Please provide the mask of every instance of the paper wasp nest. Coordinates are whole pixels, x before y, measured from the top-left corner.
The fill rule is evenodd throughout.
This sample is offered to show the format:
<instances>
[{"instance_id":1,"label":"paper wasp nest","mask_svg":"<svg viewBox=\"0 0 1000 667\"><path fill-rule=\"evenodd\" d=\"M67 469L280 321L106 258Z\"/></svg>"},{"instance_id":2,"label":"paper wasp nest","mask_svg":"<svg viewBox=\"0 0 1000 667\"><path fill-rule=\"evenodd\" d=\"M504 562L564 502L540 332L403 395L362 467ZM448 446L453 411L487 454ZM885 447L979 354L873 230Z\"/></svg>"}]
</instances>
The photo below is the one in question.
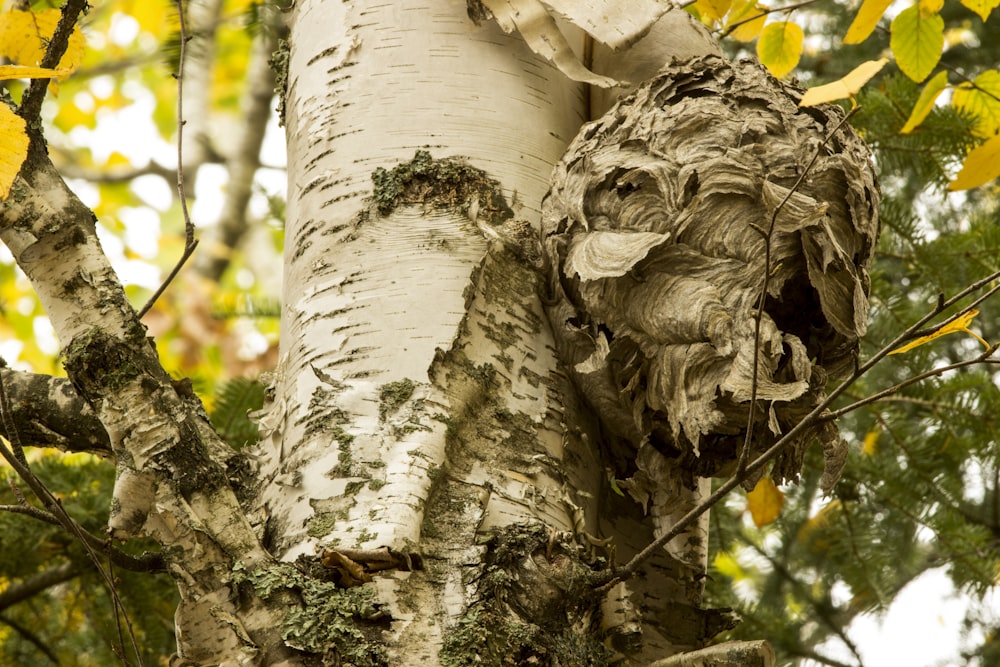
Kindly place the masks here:
<instances>
[{"instance_id":1,"label":"paper wasp nest","mask_svg":"<svg viewBox=\"0 0 1000 667\"><path fill-rule=\"evenodd\" d=\"M762 452L820 402L828 380L852 372L867 319L870 264L878 230L878 192L869 150L845 122L839 107L799 108L800 90L771 78L759 65L709 56L670 65L578 134L554 172L553 185L543 205L543 239L553 291L548 312L568 368L599 417L606 436L634 454L644 442L701 478L730 473L746 433L757 340L758 403L751 454ZM819 436L829 463L823 486L833 485L844 456L835 427L829 422L808 432L779 456L772 474L781 480L797 477L805 445ZM767 270L770 274L758 340L755 336L755 318ZM765 267L766 236L771 220L770 263Z\"/></svg>"}]
</instances>

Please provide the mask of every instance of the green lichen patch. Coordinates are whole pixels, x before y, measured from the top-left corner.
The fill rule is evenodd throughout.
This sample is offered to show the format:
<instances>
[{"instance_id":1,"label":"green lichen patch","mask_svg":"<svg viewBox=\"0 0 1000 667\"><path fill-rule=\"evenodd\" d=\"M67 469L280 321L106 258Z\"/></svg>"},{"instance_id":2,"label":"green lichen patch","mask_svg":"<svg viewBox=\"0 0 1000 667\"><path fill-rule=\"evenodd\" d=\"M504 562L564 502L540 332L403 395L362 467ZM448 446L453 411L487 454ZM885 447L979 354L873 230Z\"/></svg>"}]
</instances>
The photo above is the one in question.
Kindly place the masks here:
<instances>
[{"instance_id":1,"label":"green lichen patch","mask_svg":"<svg viewBox=\"0 0 1000 667\"><path fill-rule=\"evenodd\" d=\"M413 393L415 386L414 382L408 378L384 384L379 387L379 420L384 422L387 416L393 413L401 407L410 397Z\"/></svg>"},{"instance_id":2,"label":"green lichen patch","mask_svg":"<svg viewBox=\"0 0 1000 667\"><path fill-rule=\"evenodd\" d=\"M488 177L484 171L473 167L456 158L433 159L428 151L417 150L412 161L398 165L390 170L378 167L372 174L374 200L379 213L384 216L390 214L398 205L431 205L449 208L456 208L468 214L473 201L478 201L476 215L491 225L497 225L513 217L513 212L505 200L499 182Z\"/></svg>"},{"instance_id":3,"label":"green lichen patch","mask_svg":"<svg viewBox=\"0 0 1000 667\"><path fill-rule=\"evenodd\" d=\"M286 39L279 39L278 45L276 49L269 59L268 63L275 76L275 91L277 102L277 110L279 117L279 126L284 126L285 122L285 101L287 93L288 83L288 66L290 54L290 46Z\"/></svg>"},{"instance_id":4,"label":"green lichen patch","mask_svg":"<svg viewBox=\"0 0 1000 667\"><path fill-rule=\"evenodd\" d=\"M379 606L373 589L365 586L343 589L332 582L308 575L289 563L276 563L266 568L249 570L238 561L231 572L234 584L251 586L257 595L266 600L277 594L291 591L297 594L302 604L289 607L282 626L282 637L288 645L299 650L336 658L335 664L353 665L357 667L383 667L389 664L386 647L376 639L388 626L389 618Z\"/></svg>"},{"instance_id":5,"label":"green lichen patch","mask_svg":"<svg viewBox=\"0 0 1000 667\"><path fill-rule=\"evenodd\" d=\"M96 327L74 338L66 348L64 365L74 385L82 396L99 395L105 392L116 392L129 384L144 373L143 364L145 360L134 346L141 343L130 342L110 335L100 328Z\"/></svg>"},{"instance_id":6,"label":"green lichen patch","mask_svg":"<svg viewBox=\"0 0 1000 667\"><path fill-rule=\"evenodd\" d=\"M504 667L529 664L546 665L578 665L586 667L602 667L609 664L611 653L601 642L597 611L599 596L593 593L594 576L604 563L588 563L574 545L553 539L549 529L541 525L521 526L505 527L489 540L482 575L478 580L477 599L447 635L439 657L445 667Z\"/></svg>"}]
</instances>

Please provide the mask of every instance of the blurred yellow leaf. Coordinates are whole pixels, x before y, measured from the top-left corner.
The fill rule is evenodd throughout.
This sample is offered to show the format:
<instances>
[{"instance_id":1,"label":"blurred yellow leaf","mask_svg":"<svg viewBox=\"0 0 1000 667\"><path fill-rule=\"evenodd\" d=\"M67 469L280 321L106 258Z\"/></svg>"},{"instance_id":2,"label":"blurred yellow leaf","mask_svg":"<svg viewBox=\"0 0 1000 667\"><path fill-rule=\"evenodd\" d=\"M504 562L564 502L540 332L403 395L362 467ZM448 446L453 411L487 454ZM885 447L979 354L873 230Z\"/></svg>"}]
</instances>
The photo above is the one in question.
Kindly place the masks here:
<instances>
[{"instance_id":1,"label":"blurred yellow leaf","mask_svg":"<svg viewBox=\"0 0 1000 667\"><path fill-rule=\"evenodd\" d=\"M940 7L940 0L934 0L928 3L921 2L904 10L898 14L891 24L890 46L901 71L912 80L918 82L923 81L939 62L944 42L944 23L937 11Z\"/></svg>"},{"instance_id":2,"label":"blurred yellow leaf","mask_svg":"<svg viewBox=\"0 0 1000 667\"><path fill-rule=\"evenodd\" d=\"M0 154L0 201L6 200L8 196L12 185L27 155L29 141L24 120L18 116L5 104L0 104L0 145L4 146Z\"/></svg>"},{"instance_id":3,"label":"blurred yellow leaf","mask_svg":"<svg viewBox=\"0 0 1000 667\"><path fill-rule=\"evenodd\" d=\"M840 499L834 498L803 524L799 530L796 538L799 543L805 545L814 553L821 554L827 551L831 545L827 531L835 521L839 520L843 510L843 505Z\"/></svg>"},{"instance_id":4,"label":"blurred yellow leaf","mask_svg":"<svg viewBox=\"0 0 1000 667\"><path fill-rule=\"evenodd\" d=\"M881 59L867 61L856 67L841 79L827 84L814 87L806 91L799 104L800 107L814 106L823 103L845 98L852 98L876 74L883 68L888 61L887 57Z\"/></svg>"},{"instance_id":5,"label":"blurred yellow leaf","mask_svg":"<svg viewBox=\"0 0 1000 667\"><path fill-rule=\"evenodd\" d=\"M731 27L730 37L742 42L750 42L758 38L765 25L768 7L753 0L739 0L732 7L727 18L727 26Z\"/></svg>"},{"instance_id":6,"label":"blurred yellow leaf","mask_svg":"<svg viewBox=\"0 0 1000 667\"><path fill-rule=\"evenodd\" d=\"M970 189L980 186L1000 176L1000 135L996 135L982 144L972 149L966 157L961 169L954 179L947 187L951 191Z\"/></svg>"},{"instance_id":7,"label":"blurred yellow leaf","mask_svg":"<svg viewBox=\"0 0 1000 667\"><path fill-rule=\"evenodd\" d=\"M716 20L720 19L730 10L731 0L696 0L695 6L700 15Z\"/></svg>"},{"instance_id":8,"label":"blurred yellow leaf","mask_svg":"<svg viewBox=\"0 0 1000 667\"><path fill-rule=\"evenodd\" d=\"M38 12L22 11L11 11L0 15L0 53L17 65L37 66L43 58L49 41L54 33L61 16L60 9L49 9ZM76 25L69 38L68 46L56 69L60 71L59 78L63 78L77 68L82 60L86 41Z\"/></svg>"},{"instance_id":9,"label":"blurred yellow leaf","mask_svg":"<svg viewBox=\"0 0 1000 667\"><path fill-rule=\"evenodd\" d=\"M868 432L865 436L862 448L862 453L867 456L872 456L876 452L878 440L880 436L881 431L877 428Z\"/></svg>"},{"instance_id":10,"label":"blurred yellow leaf","mask_svg":"<svg viewBox=\"0 0 1000 667\"><path fill-rule=\"evenodd\" d=\"M843 40L843 44L857 44L863 42L871 34L887 8L893 0L864 0L849 28Z\"/></svg>"},{"instance_id":11,"label":"blurred yellow leaf","mask_svg":"<svg viewBox=\"0 0 1000 667\"><path fill-rule=\"evenodd\" d=\"M942 326L932 333L928 335L918 338L905 345L894 350L889 354L897 354L906 352L935 339L948 334L963 331L968 333L974 337L984 345L988 351L991 346L981 337L968 328L974 318L980 312L976 309L970 309L952 321Z\"/></svg>"},{"instance_id":12,"label":"blurred yellow leaf","mask_svg":"<svg viewBox=\"0 0 1000 667\"><path fill-rule=\"evenodd\" d=\"M989 137L997 134L1000 129L1000 71L993 69L980 73L971 83L964 83L956 87L951 103L958 109L974 117L976 122L973 132L979 137Z\"/></svg>"},{"instance_id":13,"label":"blurred yellow leaf","mask_svg":"<svg viewBox=\"0 0 1000 667\"><path fill-rule=\"evenodd\" d=\"M146 0L133 0L123 3L121 11L136 20L140 28L153 35L162 36L166 35L171 28L171 22L168 18L168 9L172 12L177 10L166 3L158 2L150 2Z\"/></svg>"},{"instance_id":14,"label":"blurred yellow leaf","mask_svg":"<svg viewBox=\"0 0 1000 667\"><path fill-rule=\"evenodd\" d=\"M31 66L15 65L2 65L0 68L0 80L38 78L65 78L71 71L67 69L54 69Z\"/></svg>"},{"instance_id":15,"label":"blurred yellow leaf","mask_svg":"<svg viewBox=\"0 0 1000 667\"><path fill-rule=\"evenodd\" d=\"M979 15L984 23L993 9L1000 5L1000 0L961 0L962 5Z\"/></svg>"},{"instance_id":16,"label":"blurred yellow leaf","mask_svg":"<svg viewBox=\"0 0 1000 667\"><path fill-rule=\"evenodd\" d=\"M67 133L74 128L80 126L86 127L92 129L96 126L96 115L92 112L85 112L78 106L70 100L61 100L52 121L53 125L63 132Z\"/></svg>"},{"instance_id":17,"label":"blurred yellow leaf","mask_svg":"<svg viewBox=\"0 0 1000 667\"><path fill-rule=\"evenodd\" d=\"M757 483L754 489L747 493L747 506L755 525L759 528L771 523L780 516L784 500L784 495L769 477L762 477Z\"/></svg>"},{"instance_id":18,"label":"blurred yellow leaf","mask_svg":"<svg viewBox=\"0 0 1000 667\"><path fill-rule=\"evenodd\" d=\"M785 21L767 24L763 29L757 43L757 56L775 78L782 78L791 72L798 63L802 53L804 36L802 29L796 23Z\"/></svg>"},{"instance_id":19,"label":"blurred yellow leaf","mask_svg":"<svg viewBox=\"0 0 1000 667\"><path fill-rule=\"evenodd\" d=\"M726 551L719 551L713 560L713 566L719 573L731 579L739 581L746 577L746 572L734 556Z\"/></svg>"},{"instance_id":20,"label":"blurred yellow leaf","mask_svg":"<svg viewBox=\"0 0 1000 667\"><path fill-rule=\"evenodd\" d=\"M921 124L933 108L936 101L940 94L947 86L948 81L947 72L943 70L933 77L926 85L922 91L906 123L900 130L900 134L908 134Z\"/></svg>"},{"instance_id":21,"label":"blurred yellow leaf","mask_svg":"<svg viewBox=\"0 0 1000 667\"><path fill-rule=\"evenodd\" d=\"M130 166L131 162L127 156L118 151L113 151L108 157L107 161L105 163L105 168L110 168L124 166Z\"/></svg>"}]
</instances>

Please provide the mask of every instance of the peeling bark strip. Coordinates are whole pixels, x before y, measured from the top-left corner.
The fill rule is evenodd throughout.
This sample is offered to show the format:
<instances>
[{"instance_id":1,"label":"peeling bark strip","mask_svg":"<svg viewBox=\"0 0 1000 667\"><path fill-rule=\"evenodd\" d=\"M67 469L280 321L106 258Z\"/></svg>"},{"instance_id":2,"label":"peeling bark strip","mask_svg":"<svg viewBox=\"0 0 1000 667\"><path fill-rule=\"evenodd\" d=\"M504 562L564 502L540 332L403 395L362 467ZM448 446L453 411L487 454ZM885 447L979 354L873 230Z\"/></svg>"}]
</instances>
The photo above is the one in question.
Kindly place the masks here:
<instances>
[{"instance_id":1,"label":"peeling bark strip","mask_svg":"<svg viewBox=\"0 0 1000 667\"><path fill-rule=\"evenodd\" d=\"M758 64L709 56L670 65L599 120L583 129L557 167L543 209L543 237L552 272L553 303L548 310L566 362L585 395L600 414L607 434L638 449L618 472L633 472L629 491L642 501L666 485L682 490L696 485L694 477L676 479L682 469L706 478L730 473L746 434L756 364L757 406L750 454L762 452L820 401L827 381L852 371L867 318L870 264L878 229L878 192L867 146L845 125L839 107L799 109L800 90L772 79ZM828 454L827 487L836 481L842 448L834 426L824 425L803 436L783 453L771 473L778 481L796 479L807 442L818 436ZM650 464L649 447L676 463L667 467ZM755 342L757 310L768 270L767 292Z\"/></svg>"}]
</instances>

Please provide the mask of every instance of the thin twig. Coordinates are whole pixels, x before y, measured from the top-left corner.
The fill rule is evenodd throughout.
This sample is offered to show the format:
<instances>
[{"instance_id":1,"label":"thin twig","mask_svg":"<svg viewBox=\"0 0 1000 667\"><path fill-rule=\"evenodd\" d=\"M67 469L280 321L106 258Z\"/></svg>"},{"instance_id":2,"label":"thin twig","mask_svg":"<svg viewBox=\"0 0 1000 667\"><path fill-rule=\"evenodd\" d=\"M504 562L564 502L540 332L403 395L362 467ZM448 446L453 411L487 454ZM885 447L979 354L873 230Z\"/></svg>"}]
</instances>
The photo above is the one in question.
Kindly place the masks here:
<instances>
[{"instance_id":1,"label":"thin twig","mask_svg":"<svg viewBox=\"0 0 1000 667\"><path fill-rule=\"evenodd\" d=\"M932 377L939 376L949 371L983 363L1000 364L1000 360L989 358L998 350L995 345L974 359L962 361L928 371L906 379L890 387L836 410L831 411L819 418L816 422L830 421L864 406L884 399L896 393L906 387Z\"/></svg>"},{"instance_id":2,"label":"thin twig","mask_svg":"<svg viewBox=\"0 0 1000 667\"><path fill-rule=\"evenodd\" d=\"M47 645L44 641L29 629L10 618L4 616L0 616L0 622L8 626L33 645L54 664L58 666L60 662L58 658Z\"/></svg>"},{"instance_id":3,"label":"thin twig","mask_svg":"<svg viewBox=\"0 0 1000 667\"><path fill-rule=\"evenodd\" d=\"M737 464L737 475L744 471L751 447L755 418L759 381L759 363L762 320L770 282L771 270L771 243L777 218L781 210L801 185L818 159L823 149L857 111L861 107L853 107L824 138L792 186L773 211L767 229L763 235L765 246L763 280L755 318L753 364L751 380L751 391L746 433L743 446L740 451Z\"/></svg>"},{"instance_id":4,"label":"thin twig","mask_svg":"<svg viewBox=\"0 0 1000 667\"><path fill-rule=\"evenodd\" d=\"M183 113L183 84L187 45L191 38L187 34L183 4L183 0L175 0L178 12L180 32L178 70L174 76L177 82L177 188L185 229L185 248L180 258L163 282L137 314L141 319L152 307L178 274L186 262L193 254L198 244L195 234L195 227L191 219L188 208L184 182L183 155L183 128L186 123Z\"/></svg>"},{"instance_id":5,"label":"thin twig","mask_svg":"<svg viewBox=\"0 0 1000 667\"><path fill-rule=\"evenodd\" d=\"M742 25L758 20L767 16L772 13L789 13L799 8L814 4L820 0L803 0L803 1L782 7L768 8L753 16L739 20L727 26L725 30L719 34L720 38L726 37L736 29Z\"/></svg>"},{"instance_id":6,"label":"thin twig","mask_svg":"<svg viewBox=\"0 0 1000 667\"><path fill-rule=\"evenodd\" d=\"M72 534L79 542L100 575L112 598L117 599L117 604L121 604L114 582L109 576L96 552L91 546L92 540L96 539L71 517L60 502L30 468L24 459L23 452L18 456L17 451L21 448L19 432L11 419L9 407L4 401L0 400L0 408L5 424L10 420L7 436L10 448L0 442L0 454L27 485L62 527ZM140 667L144 664L130 624L130 635L133 650L139 662ZM0 388L3 384L3 376L0 372ZM4 396L5 392L0 389L0 396ZM0 358L0 365L7 364Z\"/></svg>"}]
</instances>

